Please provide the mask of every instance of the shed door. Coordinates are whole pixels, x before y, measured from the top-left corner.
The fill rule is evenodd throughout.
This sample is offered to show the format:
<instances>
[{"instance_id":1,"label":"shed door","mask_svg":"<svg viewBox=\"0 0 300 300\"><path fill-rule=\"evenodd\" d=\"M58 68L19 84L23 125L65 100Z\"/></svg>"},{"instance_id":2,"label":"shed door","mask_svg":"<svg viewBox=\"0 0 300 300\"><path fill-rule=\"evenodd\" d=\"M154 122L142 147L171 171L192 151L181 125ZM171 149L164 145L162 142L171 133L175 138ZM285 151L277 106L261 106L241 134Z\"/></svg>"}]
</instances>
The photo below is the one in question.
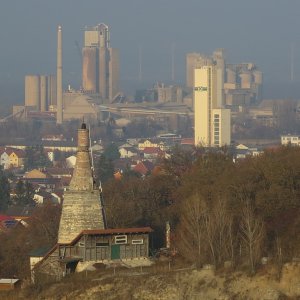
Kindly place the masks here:
<instances>
[{"instance_id":1,"label":"shed door","mask_svg":"<svg viewBox=\"0 0 300 300\"><path fill-rule=\"evenodd\" d=\"M120 245L111 245L111 259L120 259Z\"/></svg>"}]
</instances>

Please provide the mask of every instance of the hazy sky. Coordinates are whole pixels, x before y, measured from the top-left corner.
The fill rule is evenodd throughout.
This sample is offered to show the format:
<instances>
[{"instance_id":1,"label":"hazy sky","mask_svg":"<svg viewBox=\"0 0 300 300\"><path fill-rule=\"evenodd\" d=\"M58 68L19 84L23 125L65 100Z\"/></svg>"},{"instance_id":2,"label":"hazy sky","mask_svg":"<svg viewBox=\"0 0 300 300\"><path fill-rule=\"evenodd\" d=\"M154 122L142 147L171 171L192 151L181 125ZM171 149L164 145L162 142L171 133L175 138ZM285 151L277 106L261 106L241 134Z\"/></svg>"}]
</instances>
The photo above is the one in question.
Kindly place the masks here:
<instances>
[{"instance_id":1,"label":"hazy sky","mask_svg":"<svg viewBox=\"0 0 300 300\"><path fill-rule=\"evenodd\" d=\"M59 23L63 26L63 44L64 82L79 86L81 78L81 69L79 52L75 45L75 41L82 45L84 26L104 22L110 27L112 47L120 48L121 70L121 78L123 86L136 85L138 76L138 47L142 46L143 66L143 78L145 82L152 82L156 80L168 81L171 77L171 45L175 43L175 73L176 81L185 82L185 53L194 51L208 53L217 48L225 48L229 62L254 62L263 70L265 80L272 83L287 82L290 77L290 54L291 44L294 43L295 55L295 80L300 82L300 0L149 0L0 0L0 94L8 85L22 87L25 74L39 73L44 74L55 73L56 57L56 28ZM11 93L16 93L15 88Z\"/></svg>"}]
</instances>

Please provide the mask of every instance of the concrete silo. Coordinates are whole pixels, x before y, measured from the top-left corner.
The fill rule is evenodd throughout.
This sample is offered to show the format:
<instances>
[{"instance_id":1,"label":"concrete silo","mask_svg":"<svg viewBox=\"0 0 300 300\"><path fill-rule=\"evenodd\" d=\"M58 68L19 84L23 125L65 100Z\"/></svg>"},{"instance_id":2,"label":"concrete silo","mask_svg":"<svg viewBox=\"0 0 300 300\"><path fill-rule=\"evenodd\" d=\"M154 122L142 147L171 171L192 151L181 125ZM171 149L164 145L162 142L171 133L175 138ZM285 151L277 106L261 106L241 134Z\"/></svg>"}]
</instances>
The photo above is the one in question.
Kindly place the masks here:
<instances>
[{"instance_id":1,"label":"concrete silo","mask_svg":"<svg viewBox=\"0 0 300 300\"><path fill-rule=\"evenodd\" d=\"M85 92L96 93L98 90L98 67L97 69L98 63L98 48L94 47L84 47L82 51L82 87Z\"/></svg>"},{"instance_id":2,"label":"concrete silo","mask_svg":"<svg viewBox=\"0 0 300 300\"><path fill-rule=\"evenodd\" d=\"M233 70L229 68L226 68L226 83L236 84L236 72Z\"/></svg>"},{"instance_id":3,"label":"concrete silo","mask_svg":"<svg viewBox=\"0 0 300 300\"><path fill-rule=\"evenodd\" d=\"M263 82L263 75L261 71L257 70L256 69L253 73L254 79L254 83L257 84L261 85Z\"/></svg>"},{"instance_id":4,"label":"concrete silo","mask_svg":"<svg viewBox=\"0 0 300 300\"><path fill-rule=\"evenodd\" d=\"M241 88L244 89L249 89L251 88L252 78L251 72L244 71L239 74L239 75L241 83Z\"/></svg>"},{"instance_id":5,"label":"concrete silo","mask_svg":"<svg viewBox=\"0 0 300 300\"><path fill-rule=\"evenodd\" d=\"M257 102L262 100L263 96L263 73L261 71L257 70L256 69L253 73L254 80L254 84L256 92L256 100Z\"/></svg>"},{"instance_id":6,"label":"concrete silo","mask_svg":"<svg viewBox=\"0 0 300 300\"><path fill-rule=\"evenodd\" d=\"M38 75L26 75L25 78L25 106L30 107L35 107L38 111L40 108L40 79Z\"/></svg>"},{"instance_id":7,"label":"concrete silo","mask_svg":"<svg viewBox=\"0 0 300 300\"><path fill-rule=\"evenodd\" d=\"M45 75L41 75L40 78L40 111L47 111L48 102L47 95L48 97L47 88L47 76Z\"/></svg>"},{"instance_id":8,"label":"concrete silo","mask_svg":"<svg viewBox=\"0 0 300 300\"><path fill-rule=\"evenodd\" d=\"M50 76L47 76L47 88L48 86L47 92L48 106L56 106L57 93L56 86L56 76L52 75L48 75Z\"/></svg>"}]
</instances>

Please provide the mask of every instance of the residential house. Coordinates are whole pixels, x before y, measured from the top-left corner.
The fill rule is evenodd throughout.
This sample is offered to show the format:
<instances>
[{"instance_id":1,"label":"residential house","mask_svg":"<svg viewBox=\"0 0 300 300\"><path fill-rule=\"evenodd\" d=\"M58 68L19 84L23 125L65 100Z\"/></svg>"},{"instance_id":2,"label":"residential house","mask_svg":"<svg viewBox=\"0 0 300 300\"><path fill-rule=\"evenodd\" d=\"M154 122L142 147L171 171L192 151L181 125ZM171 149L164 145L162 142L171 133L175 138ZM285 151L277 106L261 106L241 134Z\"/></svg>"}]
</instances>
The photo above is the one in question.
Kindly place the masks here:
<instances>
[{"instance_id":1,"label":"residential house","mask_svg":"<svg viewBox=\"0 0 300 300\"><path fill-rule=\"evenodd\" d=\"M77 149L74 141L72 140L70 141L42 141L42 145L45 150L50 150L52 151L57 150L63 152L76 152ZM9 147L24 150L29 146L33 146L28 142L24 142L21 144L17 143L6 146Z\"/></svg>"},{"instance_id":2,"label":"residential house","mask_svg":"<svg viewBox=\"0 0 300 300\"><path fill-rule=\"evenodd\" d=\"M151 173L154 168L154 167L153 163L147 160L146 160L138 163L133 169L136 172L142 176L145 176Z\"/></svg>"},{"instance_id":3,"label":"residential house","mask_svg":"<svg viewBox=\"0 0 300 300\"><path fill-rule=\"evenodd\" d=\"M166 153L163 151L158 147L147 147L142 150L142 152L145 160L146 159L151 160L155 160L159 158L164 158Z\"/></svg>"},{"instance_id":4,"label":"residential house","mask_svg":"<svg viewBox=\"0 0 300 300\"><path fill-rule=\"evenodd\" d=\"M281 145L289 145L289 144L293 146L299 146L300 144L300 137L297 135L285 135L281 136Z\"/></svg>"},{"instance_id":5,"label":"residential house","mask_svg":"<svg viewBox=\"0 0 300 300\"><path fill-rule=\"evenodd\" d=\"M29 171L24 174L24 178L29 179L41 178L43 179L51 177L51 176L44 171L43 171L39 169L34 169Z\"/></svg>"},{"instance_id":6,"label":"residential house","mask_svg":"<svg viewBox=\"0 0 300 300\"><path fill-rule=\"evenodd\" d=\"M1 165L4 169L15 168L23 168L24 166L25 156L25 152L24 150L16 149L8 147L3 147L0 149L0 153Z\"/></svg>"},{"instance_id":7,"label":"residential house","mask_svg":"<svg viewBox=\"0 0 300 300\"><path fill-rule=\"evenodd\" d=\"M46 173L50 175L51 177L56 178L62 178L64 177L71 178L73 173L73 168L65 168L51 167L46 169Z\"/></svg>"},{"instance_id":8,"label":"residential house","mask_svg":"<svg viewBox=\"0 0 300 300\"><path fill-rule=\"evenodd\" d=\"M63 188L63 183L62 185L63 178L52 177L50 174L45 171L42 171L37 169L33 169L32 171L26 172L22 179L24 181L31 183L32 185L36 184L41 187L43 187L49 192L53 192L54 190Z\"/></svg>"},{"instance_id":9,"label":"residential house","mask_svg":"<svg viewBox=\"0 0 300 300\"><path fill-rule=\"evenodd\" d=\"M4 170L9 169L10 165L10 163L9 154L5 151L3 152L2 152L0 157L1 161L1 166L2 166Z\"/></svg>"},{"instance_id":10,"label":"residential house","mask_svg":"<svg viewBox=\"0 0 300 300\"><path fill-rule=\"evenodd\" d=\"M165 150L166 146L164 142L156 142L152 140L148 139L145 140L138 143L138 148L139 150L143 150L148 147L153 147L157 148L157 147L161 149L161 150Z\"/></svg>"},{"instance_id":11,"label":"residential house","mask_svg":"<svg viewBox=\"0 0 300 300\"><path fill-rule=\"evenodd\" d=\"M136 148L132 147L121 147L119 148L120 158L128 158L133 157L138 155L138 150Z\"/></svg>"},{"instance_id":12,"label":"residential house","mask_svg":"<svg viewBox=\"0 0 300 300\"><path fill-rule=\"evenodd\" d=\"M53 150L48 150L44 149L44 152L49 160L49 161L53 163L55 158L55 155Z\"/></svg>"},{"instance_id":13,"label":"residential house","mask_svg":"<svg viewBox=\"0 0 300 300\"><path fill-rule=\"evenodd\" d=\"M9 159L10 167L20 168L24 167L25 155L25 151L18 149L12 149L9 155Z\"/></svg>"},{"instance_id":14,"label":"residential house","mask_svg":"<svg viewBox=\"0 0 300 300\"><path fill-rule=\"evenodd\" d=\"M33 200L39 205L47 204L48 203L52 203L52 194L43 190L38 190L34 195Z\"/></svg>"},{"instance_id":15,"label":"residential house","mask_svg":"<svg viewBox=\"0 0 300 300\"><path fill-rule=\"evenodd\" d=\"M235 151L236 152L235 157L237 159L242 159L247 157L248 156L255 156L259 155L264 152L260 150L256 147L250 147L243 144L240 144L236 146Z\"/></svg>"}]
</instances>

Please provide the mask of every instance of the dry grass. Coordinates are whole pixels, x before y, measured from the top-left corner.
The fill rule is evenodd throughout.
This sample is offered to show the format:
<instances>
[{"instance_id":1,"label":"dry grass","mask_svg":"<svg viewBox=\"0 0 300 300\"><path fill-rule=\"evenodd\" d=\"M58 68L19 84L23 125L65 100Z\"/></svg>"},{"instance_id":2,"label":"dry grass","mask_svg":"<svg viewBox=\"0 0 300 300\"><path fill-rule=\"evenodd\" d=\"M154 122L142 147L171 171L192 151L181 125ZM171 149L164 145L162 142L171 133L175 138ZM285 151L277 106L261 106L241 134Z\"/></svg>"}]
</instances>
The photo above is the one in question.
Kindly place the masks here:
<instances>
[{"instance_id":1,"label":"dry grass","mask_svg":"<svg viewBox=\"0 0 300 300\"><path fill-rule=\"evenodd\" d=\"M16 292L0 293L0 299L10 300L21 299L79 299L85 300L94 299L102 299L111 300L115 299L154 300L161 300L232 299L268 299L272 300L293 299L300 299L300 269L300 265L296 264L285 265L283 269L283 279L279 282L274 274L275 267L271 265L265 266L259 270L258 274L254 276L248 276L245 272L224 270L216 274L211 270L200 270L188 268L190 266L179 263L174 263L170 271L168 262L163 261L149 267L130 269L121 268L116 270L115 274L112 268L107 269L101 268L95 271L77 273L65 278L60 283L55 283L28 287L19 293Z\"/></svg>"}]
</instances>

